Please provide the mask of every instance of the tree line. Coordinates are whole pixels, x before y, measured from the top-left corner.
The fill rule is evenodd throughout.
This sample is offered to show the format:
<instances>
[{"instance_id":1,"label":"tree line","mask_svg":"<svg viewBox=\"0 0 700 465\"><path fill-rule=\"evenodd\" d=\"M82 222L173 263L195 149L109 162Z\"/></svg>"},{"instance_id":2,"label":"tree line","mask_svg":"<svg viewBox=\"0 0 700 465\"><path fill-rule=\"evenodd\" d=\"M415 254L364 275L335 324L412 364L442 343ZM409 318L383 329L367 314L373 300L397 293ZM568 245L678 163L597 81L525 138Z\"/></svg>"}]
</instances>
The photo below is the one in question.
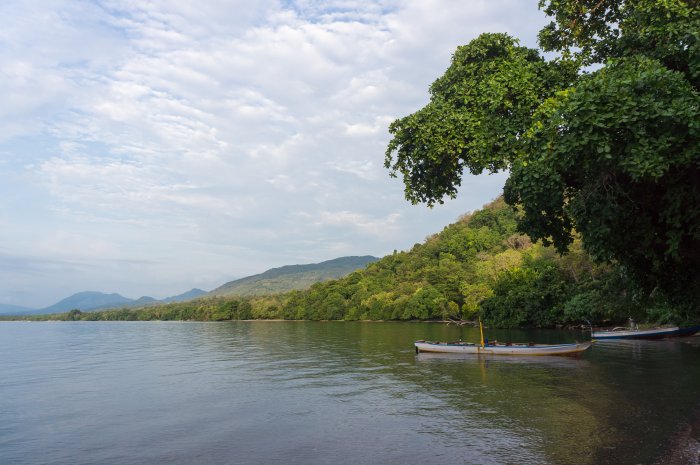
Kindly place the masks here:
<instances>
[{"instance_id":1,"label":"tree line","mask_svg":"<svg viewBox=\"0 0 700 465\"><path fill-rule=\"evenodd\" d=\"M567 254L560 255L555 248L531 241L529 237L517 232L518 212L499 199L484 208L462 218L408 250L391 254L338 280L316 283L308 289L272 295L206 298L144 307L88 312L74 311L49 317L64 320L182 320L215 321L261 319L308 320L461 320L473 321L480 317L485 323L494 327L538 327L573 326L591 323L598 325L621 323L632 317L638 321L683 322L692 318L660 296L651 296L629 279L619 265L595 263L583 249L580 240L576 239Z\"/></svg>"}]
</instances>

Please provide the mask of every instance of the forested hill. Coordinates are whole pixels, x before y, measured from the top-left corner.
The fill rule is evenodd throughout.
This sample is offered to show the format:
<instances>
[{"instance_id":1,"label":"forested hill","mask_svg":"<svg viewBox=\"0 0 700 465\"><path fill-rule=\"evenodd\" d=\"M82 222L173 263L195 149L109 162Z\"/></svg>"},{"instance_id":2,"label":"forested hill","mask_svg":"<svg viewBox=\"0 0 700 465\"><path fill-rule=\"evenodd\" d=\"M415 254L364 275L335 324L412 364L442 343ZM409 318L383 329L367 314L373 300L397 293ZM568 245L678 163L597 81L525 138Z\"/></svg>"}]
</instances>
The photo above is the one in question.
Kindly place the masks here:
<instances>
[{"instance_id":1,"label":"forested hill","mask_svg":"<svg viewBox=\"0 0 700 465\"><path fill-rule=\"evenodd\" d=\"M588 320L594 323L621 322L632 316L640 321L678 319L663 303L645 300L636 292L616 267L595 265L581 248L580 241L575 241L569 254L561 256L552 248L532 243L528 237L516 232L516 212L499 199L479 210L462 218L408 251L396 252L341 279L315 284L307 291L296 291L280 296L247 300L235 304L236 317L326 320L389 320L474 319L479 315L490 325L504 327L552 327L558 325L579 325ZM647 315L646 310L655 309Z\"/></svg>"},{"instance_id":2,"label":"forested hill","mask_svg":"<svg viewBox=\"0 0 700 465\"><path fill-rule=\"evenodd\" d=\"M306 288L317 282L340 278L358 269L363 268L368 264L377 261L378 257L368 256L349 256L334 259L315 264L291 265L271 269L261 273L229 282L208 293L207 297L224 296L246 296L271 294Z\"/></svg>"},{"instance_id":3,"label":"forested hill","mask_svg":"<svg viewBox=\"0 0 700 465\"><path fill-rule=\"evenodd\" d=\"M292 293L282 302L268 303L281 311L283 318L301 319L395 320L472 319L479 315L491 325L507 327L530 326L545 327L582 324L585 319L600 321L626 318L629 310L625 286L610 269L593 265L577 243L569 255L561 257L552 249L532 243L528 237L516 232L516 213L500 199L480 210L462 218L408 251L394 253L340 280L315 285L307 292Z\"/></svg>"},{"instance_id":4,"label":"forested hill","mask_svg":"<svg viewBox=\"0 0 700 465\"><path fill-rule=\"evenodd\" d=\"M516 213L500 199L480 210L465 216L406 252L396 252L342 278L313 284L309 289L264 296L219 296L142 308L86 313L74 312L55 317L59 319L155 319L172 320L291 319L322 320L471 320L479 316L488 324L495 327L551 327L559 325L579 325L588 320L596 324L625 322L630 315L639 321L678 322L683 319L663 303L647 299L625 279L621 270L611 265L594 265L575 240L568 255L561 256L551 248L536 244L516 231Z\"/></svg>"}]
</instances>

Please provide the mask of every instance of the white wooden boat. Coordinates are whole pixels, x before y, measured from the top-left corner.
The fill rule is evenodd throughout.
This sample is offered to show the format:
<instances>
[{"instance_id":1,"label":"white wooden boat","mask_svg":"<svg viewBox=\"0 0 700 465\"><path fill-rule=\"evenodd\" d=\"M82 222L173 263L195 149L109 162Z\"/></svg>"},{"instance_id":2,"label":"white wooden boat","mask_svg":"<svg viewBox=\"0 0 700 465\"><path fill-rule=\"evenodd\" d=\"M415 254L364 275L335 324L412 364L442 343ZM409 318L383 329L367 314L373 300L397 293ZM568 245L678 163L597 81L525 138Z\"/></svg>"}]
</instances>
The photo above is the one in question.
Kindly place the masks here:
<instances>
[{"instance_id":1,"label":"white wooden boat","mask_svg":"<svg viewBox=\"0 0 700 465\"><path fill-rule=\"evenodd\" d=\"M611 330L597 331L592 331L592 338L601 340L616 339L657 339L671 337L676 337L689 336L695 334L700 330L700 326L696 326L681 328L677 326L656 328L646 330L632 329L624 327L616 327Z\"/></svg>"},{"instance_id":2,"label":"white wooden boat","mask_svg":"<svg viewBox=\"0 0 700 465\"><path fill-rule=\"evenodd\" d=\"M508 343L494 343L492 342L483 344L463 342L434 342L421 340L414 342L416 352L472 354L482 355L527 355L531 356L544 355L562 355L578 353L586 350L592 345L593 341L560 344Z\"/></svg>"}]
</instances>

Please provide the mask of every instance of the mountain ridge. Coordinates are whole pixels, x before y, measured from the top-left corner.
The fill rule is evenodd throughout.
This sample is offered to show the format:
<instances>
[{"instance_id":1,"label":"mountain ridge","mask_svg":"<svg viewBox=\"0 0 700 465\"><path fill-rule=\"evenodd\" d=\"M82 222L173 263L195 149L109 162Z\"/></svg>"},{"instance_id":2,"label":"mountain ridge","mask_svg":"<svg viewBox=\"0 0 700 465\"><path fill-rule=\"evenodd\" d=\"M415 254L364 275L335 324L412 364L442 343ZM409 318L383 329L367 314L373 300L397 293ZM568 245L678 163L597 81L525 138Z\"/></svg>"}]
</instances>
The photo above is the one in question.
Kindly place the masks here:
<instances>
[{"instance_id":1,"label":"mountain ridge","mask_svg":"<svg viewBox=\"0 0 700 465\"><path fill-rule=\"evenodd\" d=\"M32 308L17 305L5 304L0 304L0 315L6 314L25 313L30 312L36 310Z\"/></svg>"},{"instance_id":2,"label":"mountain ridge","mask_svg":"<svg viewBox=\"0 0 700 465\"><path fill-rule=\"evenodd\" d=\"M345 256L317 263L298 265L287 265L270 269L264 272L228 282L216 288L202 297L210 297L238 295L242 296L263 295L307 288L315 283L340 278L358 269L363 268L370 263L376 262L380 258L369 255L363 256Z\"/></svg>"},{"instance_id":3,"label":"mountain ridge","mask_svg":"<svg viewBox=\"0 0 700 465\"><path fill-rule=\"evenodd\" d=\"M117 293L105 293L97 291L83 291L71 295L50 306L38 309L18 306L0 304L0 315L33 315L59 313L75 309L82 311L92 311L118 307L145 306L158 303L179 302L195 298L207 293L203 290L194 288L184 293L159 300L149 296L143 296L137 299L133 299L125 297Z\"/></svg>"},{"instance_id":4,"label":"mountain ridge","mask_svg":"<svg viewBox=\"0 0 700 465\"><path fill-rule=\"evenodd\" d=\"M21 306L0 304L0 315L35 315L67 312L74 309L86 312L122 307L143 307L165 303L181 302L202 297L209 297L239 295L264 295L307 288L315 283L339 278L380 259L370 255L364 256L345 256L317 263L288 265L269 269L261 273L230 281L209 292L196 288L175 296L158 299L148 296L132 299L116 293L106 293L95 291L84 291L73 294L47 307L36 309Z\"/></svg>"}]
</instances>

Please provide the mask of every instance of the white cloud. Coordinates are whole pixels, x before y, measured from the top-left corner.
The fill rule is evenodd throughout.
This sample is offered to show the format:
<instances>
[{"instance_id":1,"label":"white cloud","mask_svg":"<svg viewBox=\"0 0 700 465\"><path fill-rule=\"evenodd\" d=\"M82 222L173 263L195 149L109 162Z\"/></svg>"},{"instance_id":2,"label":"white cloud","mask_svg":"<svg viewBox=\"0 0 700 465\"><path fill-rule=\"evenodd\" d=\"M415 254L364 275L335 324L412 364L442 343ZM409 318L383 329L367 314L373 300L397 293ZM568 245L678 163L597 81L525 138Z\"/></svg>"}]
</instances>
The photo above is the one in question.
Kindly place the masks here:
<instances>
[{"instance_id":1,"label":"white cloud","mask_svg":"<svg viewBox=\"0 0 700 465\"><path fill-rule=\"evenodd\" d=\"M150 285L174 295L184 283L212 279L230 279L274 266L335 258L333 254L379 254L409 246L497 195L503 178L465 179L462 199L431 210L406 204L399 181L390 179L382 165L390 121L418 109L427 99L427 86L446 69L454 48L486 30L505 30L534 42L534 34L545 17L516 0L454 2L449 0L403 1L245 1L125 0L86 1L48 0L39 6L30 0L10 0L0 5L1 84L7 93L0 114L0 197L12 198L10 188L27 200L21 212L7 201L0 201L0 223L17 225L0 232L0 243L11 244L18 255L27 256L36 243L47 260L57 256L62 243L85 262L111 261L104 280L136 290ZM78 291L86 274L76 266L73 278ZM140 287L119 274L120 269L144 285Z\"/></svg>"},{"instance_id":2,"label":"white cloud","mask_svg":"<svg viewBox=\"0 0 700 465\"><path fill-rule=\"evenodd\" d=\"M397 213L390 214L385 218L373 218L361 212L345 211L323 211L310 218L316 227L323 228L327 226L338 227L345 229L358 230L362 235L378 236L382 236L398 228L401 215Z\"/></svg>"}]
</instances>

